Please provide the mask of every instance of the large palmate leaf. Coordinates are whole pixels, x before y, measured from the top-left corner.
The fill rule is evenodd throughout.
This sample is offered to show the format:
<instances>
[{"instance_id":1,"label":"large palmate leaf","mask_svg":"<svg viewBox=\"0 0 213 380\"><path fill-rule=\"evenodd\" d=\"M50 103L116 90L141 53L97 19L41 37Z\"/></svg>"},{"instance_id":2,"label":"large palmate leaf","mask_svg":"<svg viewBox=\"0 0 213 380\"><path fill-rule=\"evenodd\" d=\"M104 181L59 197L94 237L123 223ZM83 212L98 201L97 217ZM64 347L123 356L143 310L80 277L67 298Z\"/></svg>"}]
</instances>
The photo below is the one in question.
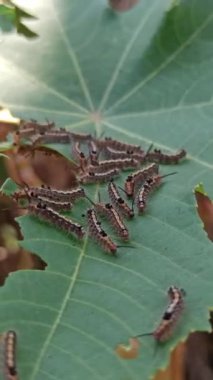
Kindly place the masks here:
<instances>
[{"instance_id":1,"label":"large palmate leaf","mask_svg":"<svg viewBox=\"0 0 213 380\"><path fill-rule=\"evenodd\" d=\"M131 236L130 242L136 249L119 249L119 258L109 257L88 239L81 243L30 217L23 217L19 220L25 238L23 242L24 247L39 254L49 264L45 272L33 271L16 272L10 276L0 293L0 320L1 330L14 328L19 336L18 363L22 380L68 379L148 379L158 367L165 365L171 349L180 339L184 339L192 329L208 329L208 309L212 304L213 285L212 281L213 265L212 243L207 239L195 212L192 188L201 180L208 191L213 185L212 173L213 163L212 147L213 143L212 75L213 41L213 0L184 0L171 10L171 0L142 0L134 9L124 14L115 14L108 8L105 0L42 0L28 2L35 6L28 10L38 16L37 31L40 37L31 43L15 35L5 38L1 46L1 74L0 78L2 101L15 115L23 118L54 119L61 126L95 131L147 147L152 142L158 147L172 151L184 147L189 154L186 161L176 168L178 172L176 176L168 178L164 186L154 195L144 216L135 218L129 225ZM168 343L155 349L153 339L149 337L143 339L140 357L134 361L125 362L115 356L114 349L115 345L138 333L151 331L159 320L166 304L166 290L171 283L183 287L186 291L186 310L178 329ZM84 223L81 215L88 203L82 202L72 213L73 218ZM162 167L163 174L173 171L174 167ZM97 189L90 186L88 192L93 198ZM68 151L60 147L66 155Z\"/></svg>"}]
</instances>

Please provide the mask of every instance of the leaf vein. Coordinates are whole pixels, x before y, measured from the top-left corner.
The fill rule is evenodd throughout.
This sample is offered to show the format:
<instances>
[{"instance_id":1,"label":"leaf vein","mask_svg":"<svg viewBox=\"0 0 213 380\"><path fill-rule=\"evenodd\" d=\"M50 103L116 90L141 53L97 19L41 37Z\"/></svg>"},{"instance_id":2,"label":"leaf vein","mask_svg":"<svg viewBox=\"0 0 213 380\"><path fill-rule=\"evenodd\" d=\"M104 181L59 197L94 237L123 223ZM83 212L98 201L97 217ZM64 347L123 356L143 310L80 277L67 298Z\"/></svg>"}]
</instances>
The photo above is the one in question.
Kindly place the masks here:
<instances>
[{"instance_id":1,"label":"leaf vein","mask_svg":"<svg viewBox=\"0 0 213 380\"><path fill-rule=\"evenodd\" d=\"M72 47L70 42L65 34L63 29L62 28L61 23L58 16L55 11L55 9L53 6L56 21L58 25L60 32L66 48L67 48L68 54L73 65L75 69L77 75L86 100L92 112L94 109L94 108L90 93L81 69L75 53Z\"/></svg>"},{"instance_id":2,"label":"leaf vein","mask_svg":"<svg viewBox=\"0 0 213 380\"><path fill-rule=\"evenodd\" d=\"M134 43L142 29L143 29L151 16L153 10L156 2L155 3L154 1L149 10L144 18L142 16L142 22L140 22L134 33L130 39L124 50L118 63L113 73L110 81L103 95L102 99L98 108L98 111L101 111L105 105L116 82L119 75L119 73Z\"/></svg>"},{"instance_id":3,"label":"leaf vein","mask_svg":"<svg viewBox=\"0 0 213 380\"><path fill-rule=\"evenodd\" d=\"M45 340L39 356L35 364L35 366L31 376L31 380L35 379L36 374L38 371L42 361L44 357L48 347L51 341L60 322L62 316L65 309L71 293L75 284L81 265L83 258L85 254L85 249L87 241L86 237L84 244L84 245L79 256L73 277L71 279L70 284L66 292L57 316L51 328L46 340Z\"/></svg>"},{"instance_id":4,"label":"leaf vein","mask_svg":"<svg viewBox=\"0 0 213 380\"><path fill-rule=\"evenodd\" d=\"M69 351L52 343L49 345L60 351L70 356L76 360L81 366L85 368L97 379L101 380L103 377L98 374L98 372L97 372L82 359L77 355L76 355L71 351Z\"/></svg>"},{"instance_id":5,"label":"leaf vein","mask_svg":"<svg viewBox=\"0 0 213 380\"><path fill-rule=\"evenodd\" d=\"M189 38L172 54L156 69L154 70L144 79L118 100L110 107L108 108L106 112L108 112L115 108L123 103L133 95L140 89L141 89L148 83L153 79L171 63L176 61L175 60L180 53L192 43L195 38L199 35L199 33L203 31L213 19L213 14L210 14L205 20L195 31L195 32L191 34Z\"/></svg>"},{"instance_id":6,"label":"leaf vein","mask_svg":"<svg viewBox=\"0 0 213 380\"><path fill-rule=\"evenodd\" d=\"M22 68L24 67L21 68L16 65L11 61L0 56L0 60L4 63L2 64L9 70L15 71L20 74L18 75L21 77L25 78L32 83L36 83L40 86L45 89L49 92L65 102L70 104L85 113L88 113L88 110L76 102L59 92L55 89L51 87L44 82L39 80L38 78L27 72Z\"/></svg>"}]
</instances>

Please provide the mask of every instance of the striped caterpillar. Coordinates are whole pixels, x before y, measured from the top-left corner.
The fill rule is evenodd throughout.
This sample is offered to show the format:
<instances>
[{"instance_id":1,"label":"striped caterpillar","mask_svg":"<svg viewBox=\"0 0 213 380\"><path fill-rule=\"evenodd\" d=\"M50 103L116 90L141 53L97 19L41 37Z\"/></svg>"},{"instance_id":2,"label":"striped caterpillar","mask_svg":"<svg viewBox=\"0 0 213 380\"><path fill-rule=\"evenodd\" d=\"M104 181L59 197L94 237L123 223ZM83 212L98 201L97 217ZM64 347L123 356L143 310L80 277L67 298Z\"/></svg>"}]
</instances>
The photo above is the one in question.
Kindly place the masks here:
<instances>
[{"instance_id":1,"label":"striped caterpillar","mask_svg":"<svg viewBox=\"0 0 213 380\"><path fill-rule=\"evenodd\" d=\"M98 152L96 144L92 139L89 143L89 151L90 161L91 165L98 165Z\"/></svg>"},{"instance_id":2,"label":"striped caterpillar","mask_svg":"<svg viewBox=\"0 0 213 380\"><path fill-rule=\"evenodd\" d=\"M166 154L161 152L161 150L155 149L154 150L154 151L147 154L147 160L161 164L178 164L181 159L185 157L186 157L186 151L183 149L182 149L178 152L175 154Z\"/></svg>"},{"instance_id":3,"label":"striped caterpillar","mask_svg":"<svg viewBox=\"0 0 213 380\"><path fill-rule=\"evenodd\" d=\"M70 132L69 131L70 135L71 141L82 143L85 143L91 141L93 137L92 136L91 134L80 133Z\"/></svg>"},{"instance_id":4,"label":"striped caterpillar","mask_svg":"<svg viewBox=\"0 0 213 380\"><path fill-rule=\"evenodd\" d=\"M86 171L88 163L88 160L83 152L81 151L80 146L80 141L79 143L78 141L74 143L73 150L73 154L77 160L78 160L79 164L80 167L83 172Z\"/></svg>"},{"instance_id":5,"label":"striped caterpillar","mask_svg":"<svg viewBox=\"0 0 213 380\"><path fill-rule=\"evenodd\" d=\"M52 209L47 207L45 203L40 202L36 204L29 203L28 208L29 212L34 215L38 217L42 220L54 225L55 226L68 233L74 234L80 239L82 239L85 233L85 232L82 226L65 217L61 215L57 212Z\"/></svg>"},{"instance_id":6,"label":"striped caterpillar","mask_svg":"<svg viewBox=\"0 0 213 380\"><path fill-rule=\"evenodd\" d=\"M79 178L80 183L84 184L95 183L103 182L107 182L113 178L119 175L119 170L117 169L110 169L112 170L107 170L109 171L99 173L89 172Z\"/></svg>"},{"instance_id":7,"label":"striped caterpillar","mask_svg":"<svg viewBox=\"0 0 213 380\"><path fill-rule=\"evenodd\" d=\"M113 139L109 137L107 137L103 140L97 140L97 143L98 147L102 148L108 147L112 148L116 150L124 150L122 151L130 150L136 152L142 152L141 147L133 144L129 144L122 142L118 140Z\"/></svg>"},{"instance_id":8,"label":"striped caterpillar","mask_svg":"<svg viewBox=\"0 0 213 380\"><path fill-rule=\"evenodd\" d=\"M138 167L139 166L139 162L136 160L132 158L125 158L123 159L116 159L99 161L97 166L91 166L87 169L96 172L94 173L99 173L107 171L111 169L115 169L116 168L121 170L128 169L133 169Z\"/></svg>"},{"instance_id":9,"label":"striped caterpillar","mask_svg":"<svg viewBox=\"0 0 213 380\"><path fill-rule=\"evenodd\" d=\"M181 316L184 308L184 297L186 294L184 290L179 288L175 286L170 286L168 290L168 295L170 299L170 302L165 312L164 313L161 321L157 327L153 332L149 333L141 334L134 337L136 338L151 335L154 337L157 342L163 342L169 339Z\"/></svg>"},{"instance_id":10,"label":"striped caterpillar","mask_svg":"<svg viewBox=\"0 0 213 380\"><path fill-rule=\"evenodd\" d=\"M69 144L70 142L70 133L63 128L62 128L58 130L52 130L41 133L40 134L34 141L34 144L43 143L49 144L54 143Z\"/></svg>"},{"instance_id":11,"label":"striped caterpillar","mask_svg":"<svg viewBox=\"0 0 213 380\"><path fill-rule=\"evenodd\" d=\"M139 212L142 213L143 213L146 206L147 198L150 194L156 187L160 186L162 178L164 178L168 176L176 174L176 172L174 172L163 176L159 176L159 175L148 178L143 185L136 196L136 204Z\"/></svg>"},{"instance_id":12,"label":"striped caterpillar","mask_svg":"<svg viewBox=\"0 0 213 380\"><path fill-rule=\"evenodd\" d=\"M126 226L125 226L118 213L110 203L104 203L100 201L100 198L98 203L95 203L87 197L89 201L93 204L94 208L98 214L105 216L114 230L117 234L120 237L126 241L129 239L129 232Z\"/></svg>"},{"instance_id":13,"label":"striped caterpillar","mask_svg":"<svg viewBox=\"0 0 213 380\"><path fill-rule=\"evenodd\" d=\"M108 185L108 191L109 197L111 201L119 212L120 212L126 217L130 219L133 217L134 217L134 212L133 208L131 209L121 196L116 186L113 181L110 181Z\"/></svg>"},{"instance_id":14,"label":"striped caterpillar","mask_svg":"<svg viewBox=\"0 0 213 380\"><path fill-rule=\"evenodd\" d=\"M56 202L67 202L71 203L75 201L76 199L80 198L85 197L85 193L83 188L77 188L70 190L65 191L53 189L48 186L43 185L40 187L26 187L14 193L13 197L16 199L22 198L27 196L30 197L43 197Z\"/></svg>"},{"instance_id":15,"label":"striped caterpillar","mask_svg":"<svg viewBox=\"0 0 213 380\"><path fill-rule=\"evenodd\" d=\"M33 203L45 203L46 207L49 208L50 208L56 211L69 211L72 209L73 205L71 202L63 202L51 200L41 196L37 196L33 197L30 197L30 202Z\"/></svg>"},{"instance_id":16,"label":"striped caterpillar","mask_svg":"<svg viewBox=\"0 0 213 380\"><path fill-rule=\"evenodd\" d=\"M16 136L22 138L27 138L32 136L35 135L35 129L31 127L29 127L27 128L21 129L17 131L16 132Z\"/></svg>"},{"instance_id":17,"label":"striped caterpillar","mask_svg":"<svg viewBox=\"0 0 213 380\"><path fill-rule=\"evenodd\" d=\"M131 150L127 150L123 151L112 149L114 148L106 147L104 151L105 156L109 159L120 159L131 158L141 163L144 162L145 155L144 151L141 150L141 152L135 152Z\"/></svg>"},{"instance_id":18,"label":"striped caterpillar","mask_svg":"<svg viewBox=\"0 0 213 380\"><path fill-rule=\"evenodd\" d=\"M43 133L52 129L55 127L55 123L53 122L49 122L49 121L46 123L39 123L35 120L25 121L27 120L21 120L20 123L20 132L22 132L25 130L33 129L34 131L34 133Z\"/></svg>"},{"instance_id":19,"label":"striped caterpillar","mask_svg":"<svg viewBox=\"0 0 213 380\"><path fill-rule=\"evenodd\" d=\"M94 209L90 209L88 210L87 211L87 218L89 229L89 234L93 239L97 241L105 252L109 254L115 255L117 251L117 246L110 238L107 234L102 228L100 223L97 218L97 215Z\"/></svg>"},{"instance_id":20,"label":"striped caterpillar","mask_svg":"<svg viewBox=\"0 0 213 380\"><path fill-rule=\"evenodd\" d=\"M3 336L4 338L4 351L5 371L5 375L7 380L18 380L18 376L16 364L16 345L17 339L16 332L12 330L8 330L10 331L5 332Z\"/></svg>"},{"instance_id":21,"label":"striped caterpillar","mask_svg":"<svg viewBox=\"0 0 213 380\"><path fill-rule=\"evenodd\" d=\"M148 178L155 174L158 174L159 168L158 164L154 163L146 167L134 172L126 178L124 187L125 193L126 193L128 197L133 197L138 187L143 182Z\"/></svg>"},{"instance_id":22,"label":"striped caterpillar","mask_svg":"<svg viewBox=\"0 0 213 380\"><path fill-rule=\"evenodd\" d=\"M126 248L135 248L131 246L128 246L118 245L113 242L107 233L103 230L101 226L101 222L98 220L96 212L94 208L87 210L87 220L89 228L89 234L93 239L97 241L105 252L114 256L116 256L117 248L125 247Z\"/></svg>"}]
</instances>

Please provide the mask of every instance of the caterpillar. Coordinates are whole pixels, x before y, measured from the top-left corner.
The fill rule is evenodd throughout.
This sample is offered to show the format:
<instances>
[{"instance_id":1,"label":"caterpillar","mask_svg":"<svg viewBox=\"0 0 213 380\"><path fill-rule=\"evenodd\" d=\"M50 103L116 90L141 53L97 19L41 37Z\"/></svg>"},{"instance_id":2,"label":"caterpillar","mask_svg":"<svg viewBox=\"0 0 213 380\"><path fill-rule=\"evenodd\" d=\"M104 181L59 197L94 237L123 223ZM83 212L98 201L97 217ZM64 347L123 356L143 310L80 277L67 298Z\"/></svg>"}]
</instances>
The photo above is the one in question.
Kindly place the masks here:
<instances>
[{"instance_id":1,"label":"caterpillar","mask_svg":"<svg viewBox=\"0 0 213 380\"><path fill-rule=\"evenodd\" d=\"M17 131L16 132L17 137L26 138L30 137L34 135L35 135L35 129L32 127L27 127L29 128L24 128Z\"/></svg>"},{"instance_id":2,"label":"caterpillar","mask_svg":"<svg viewBox=\"0 0 213 380\"><path fill-rule=\"evenodd\" d=\"M62 128L58 130L53 130L47 131L40 133L40 135L34 140L34 144L43 143L49 144L53 143L57 143L66 144L70 143L70 133L63 128Z\"/></svg>"},{"instance_id":3,"label":"caterpillar","mask_svg":"<svg viewBox=\"0 0 213 380\"><path fill-rule=\"evenodd\" d=\"M93 204L94 208L98 214L105 216L111 225L114 230L118 235L120 237L126 241L129 239L129 232L127 228L124 224L118 213L112 205L113 204L108 203L104 203L99 200L99 202L95 203L92 201L87 197L92 204Z\"/></svg>"},{"instance_id":4,"label":"caterpillar","mask_svg":"<svg viewBox=\"0 0 213 380\"><path fill-rule=\"evenodd\" d=\"M105 252L109 254L116 255L117 250L117 246L102 228L100 223L97 218L97 215L94 209L88 209L87 212L87 218L89 229L89 234L93 239L97 241Z\"/></svg>"},{"instance_id":5,"label":"caterpillar","mask_svg":"<svg viewBox=\"0 0 213 380\"><path fill-rule=\"evenodd\" d=\"M97 140L97 146L103 149L106 147L108 147L112 148L116 150L121 150L125 151L127 150L131 150L135 152L143 152L141 149L141 147L133 144L129 144L122 142L118 140L113 139L109 137L107 137L103 140Z\"/></svg>"},{"instance_id":6,"label":"caterpillar","mask_svg":"<svg viewBox=\"0 0 213 380\"><path fill-rule=\"evenodd\" d=\"M79 198L85 197L85 193L84 189L80 187L70 190L65 191L54 189L48 186L43 185L40 187L26 187L14 193L13 196L16 200L20 198L26 197L26 195L29 197L42 197L58 202L68 202L72 203Z\"/></svg>"},{"instance_id":7,"label":"caterpillar","mask_svg":"<svg viewBox=\"0 0 213 380\"><path fill-rule=\"evenodd\" d=\"M79 182L83 184L95 183L102 182L107 182L113 178L119 175L119 170L117 169L110 169L112 170L107 170L109 171L99 173L89 172L79 178Z\"/></svg>"},{"instance_id":8,"label":"caterpillar","mask_svg":"<svg viewBox=\"0 0 213 380\"><path fill-rule=\"evenodd\" d=\"M164 342L170 338L182 314L184 307L184 298L186 294L184 290L173 285L169 287L168 291L168 295L170 299L170 302L165 312L164 313L160 322L156 329L153 332L149 333L141 334L134 337L136 338L151 335L154 337L157 342Z\"/></svg>"},{"instance_id":9,"label":"caterpillar","mask_svg":"<svg viewBox=\"0 0 213 380\"><path fill-rule=\"evenodd\" d=\"M128 197L133 197L136 191L138 186L148 178L155 174L158 174L159 168L158 164L154 163L150 164L150 165L135 172L134 172L126 178L124 186L124 189Z\"/></svg>"},{"instance_id":10,"label":"caterpillar","mask_svg":"<svg viewBox=\"0 0 213 380\"><path fill-rule=\"evenodd\" d=\"M34 133L43 133L50 130L51 129L55 128L55 124L56 123L47 121L47 123L39 123L35 120L25 121L27 120L21 120L20 123L20 130L22 131L26 129L31 129L31 127L34 131Z\"/></svg>"},{"instance_id":11,"label":"caterpillar","mask_svg":"<svg viewBox=\"0 0 213 380\"><path fill-rule=\"evenodd\" d=\"M121 159L130 158L134 159L140 163L144 162L145 153L141 150L140 152L135 152L132 150L127 150L123 151L119 150L116 150L110 147L106 147L104 151L104 155L109 159Z\"/></svg>"},{"instance_id":12,"label":"caterpillar","mask_svg":"<svg viewBox=\"0 0 213 380\"><path fill-rule=\"evenodd\" d=\"M90 161L91 165L98 165L98 152L96 144L92 139L89 143L89 151Z\"/></svg>"},{"instance_id":13,"label":"caterpillar","mask_svg":"<svg viewBox=\"0 0 213 380\"><path fill-rule=\"evenodd\" d=\"M89 170L93 170L96 173L98 173L112 169L116 169L115 168L122 170L127 169L133 169L138 167L139 166L139 162L136 160L132 158L125 158L121 159L116 159L99 161L98 165L96 166L91 166L87 169Z\"/></svg>"},{"instance_id":14,"label":"caterpillar","mask_svg":"<svg viewBox=\"0 0 213 380\"><path fill-rule=\"evenodd\" d=\"M80 141L79 143L78 141L74 143L73 149L73 153L77 160L78 160L80 167L83 172L87 169L88 161L88 160L83 152L81 151L80 146Z\"/></svg>"},{"instance_id":15,"label":"caterpillar","mask_svg":"<svg viewBox=\"0 0 213 380\"><path fill-rule=\"evenodd\" d=\"M147 150L146 152L141 149L140 151L128 150L123 151L114 149L110 147L106 147L104 150L104 153L107 158L114 159L133 159L137 161L141 164L147 161L147 156L151 149L153 145L152 143Z\"/></svg>"},{"instance_id":16,"label":"caterpillar","mask_svg":"<svg viewBox=\"0 0 213 380\"><path fill-rule=\"evenodd\" d=\"M72 141L76 142L85 143L89 141L93 138L91 134L82 133L68 132L70 133L70 137Z\"/></svg>"},{"instance_id":17,"label":"caterpillar","mask_svg":"<svg viewBox=\"0 0 213 380\"><path fill-rule=\"evenodd\" d=\"M152 191L161 184L162 177L163 178L177 173L175 172L162 176L159 176L159 175L148 178L143 185L139 191L136 197L136 202L138 210L141 213L143 213L146 206L146 204L147 198Z\"/></svg>"},{"instance_id":18,"label":"caterpillar","mask_svg":"<svg viewBox=\"0 0 213 380\"><path fill-rule=\"evenodd\" d=\"M154 151L147 154L147 160L161 164L178 164L181 159L185 157L186 157L186 151L183 149L182 149L178 152L175 154L166 154L161 152L161 150L155 149L154 150Z\"/></svg>"},{"instance_id":19,"label":"caterpillar","mask_svg":"<svg viewBox=\"0 0 213 380\"><path fill-rule=\"evenodd\" d=\"M5 333L4 334L4 357L5 363L6 379L9 380L18 380L18 375L16 365L16 350L17 336L15 331L11 330L10 330Z\"/></svg>"},{"instance_id":20,"label":"caterpillar","mask_svg":"<svg viewBox=\"0 0 213 380\"><path fill-rule=\"evenodd\" d=\"M35 196L30 198L31 203L43 203L41 202L45 203L46 207L50 208L56 211L69 211L72 209L73 205L71 202L63 202L51 200L41 196Z\"/></svg>"},{"instance_id":21,"label":"caterpillar","mask_svg":"<svg viewBox=\"0 0 213 380\"><path fill-rule=\"evenodd\" d=\"M47 222L54 225L64 231L70 234L74 234L80 239L82 239L85 234L85 232L82 226L63 216L59 214L59 213L48 207L47 207L45 203L40 202L36 204L30 203L29 202L28 208L29 212L34 215Z\"/></svg>"},{"instance_id":22,"label":"caterpillar","mask_svg":"<svg viewBox=\"0 0 213 380\"><path fill-rule=\"evenodd\" d=\"M128 205L120 195L120 194L114 182L112 181L110 181L108 185L108 191L109 197L111 201L119 212L120 212L126 217L132 219L130 218L134 217L134 211L132 207L131 209Z\"/></svg>"}]
</instances>

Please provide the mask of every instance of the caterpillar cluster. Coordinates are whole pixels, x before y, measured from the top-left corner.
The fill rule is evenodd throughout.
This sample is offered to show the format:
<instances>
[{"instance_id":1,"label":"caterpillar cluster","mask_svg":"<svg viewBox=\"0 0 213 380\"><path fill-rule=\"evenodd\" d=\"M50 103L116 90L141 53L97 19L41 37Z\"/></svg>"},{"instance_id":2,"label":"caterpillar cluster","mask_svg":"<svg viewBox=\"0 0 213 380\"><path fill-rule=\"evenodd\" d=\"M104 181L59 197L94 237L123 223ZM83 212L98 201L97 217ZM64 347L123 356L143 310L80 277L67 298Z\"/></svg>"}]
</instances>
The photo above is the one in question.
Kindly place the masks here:
<instances>
[{"instance_id":1,"label":"caterpillar cluster","mask_svg":"<svg viewBox=\"0 0 213 380\"><path fill-rule=\"evenodd\" d=\"M13 194L13 199L17 201L24 198L29 201L28 202L27 208L30 214L37 217L43 221L48 223L56 227L69 234L73 235L79 239L83 238L85 234L83 226L75 222L71 219L62 215L57 211L70 211L74 205L73 203L79 198L87 198L94 207L87 210L87 224L89 227L89 234L102 248L106 253L115 255L118 248L123 246L117 245L103 229L97 215L98 214L106 218L112 228L117 236L124 241L128 241L129 237L129 231L122 219L122 216L118 213L121 209L128 219L134 215L133 211L121 197L115 184L111 182L108 185L109 197L113 204L108 202L104 203L100 201L96 203L90 200L86 194L84 189L81 187L65 191L50 188L46 186L34 187L30 187L26 186Z\"/></svg>"},{"instance_id":2,"label":"caterpillar cluster","mask_svg":"<svg viewBox=\"0 0 213 380\"><path fill-rule=\"evenodd\" d=\"M102 226L101 218L104 218L118 238L126 243L130 238L130 232L127 224L134 218L136 208L139 214L143 214L147 206L150 194L160 186L164 177L174 174L174 172L162 175L159 168L160 165L178 165L186 156L186 152L183 148L176 153L169 154L151 146L146 150L137 145L127 143L108 137L98 139L90 133L75 133L62 128L56 128L54 122L48 122L43 124L33 121L21 121L18 133L19 137L30 140L33 145L54 143L69 144L71 157L75 160L78 166L78 176L79 188L63 191L44 186L38 187L25 187L14 193L13 198L17 200L25 197L28 201L28 207L29 213L42 220L51 224L78 239L83 239L86 231L83 225L84 223L88 230L89 237L97 243L105 253L115 256L118 248L123 247L115 242L113 237L108 234ZM178 288L172 285L169 289L170 304L163 316L161 322L155 331L148 334L153 336L159 342L166 340L170 335L183 309L184 299L184 293ZM73 211L75 207L75 201L79 198L91 203L85 213L85 219L82 219L82 225L59 213L63 211ZM86 184L104 183L108 197L107 201L94 201L89 198L84 187ZM119 187L115 181L122 171L131 170L126 176L123 186ZM136 340L132 340L134 347L136 353Z\"/></svg>"},{"instance_id":3,"label":"caterpillar cluster","mask_svg":"<svg viewBox=\"0 0 213 380\"><path fill-rule=\"evenodd\" d=\"M122 218L132 219L135 213L134 207L138 209L138 213L143 213L146 207L150 193L161 184L164 177L159 174L159 164L178 164L186 155L184 148L175 154L168 155L156 149L152 150L152 144L147 151L136 145L127 143L107 137L99 139L88 133L77 133L68 131L64 128L56 128L54 122L39 123L34 120L26 121L22 120L19 129L19 136L30 139L33 144L48 143L56 143L69 144L71 154L79 167L78 180L81 185L100 183L107 183L108 202L93 202L93 213L87 213L87 219L93 215L92 222L96 213L101 217L105 217L116 235L124 241L129 239L129 230ZM73 210L73 204L77 198L85 198L86 194L83 187L66 191L57 190L44 186L34 188L24 188L16 192L12 197L17 200L23 197L28 198L29 202L28 208L30 213L45 221L50 223L66 232L71 233L80 238L84 237L85 232L82 226L68 218L59 214L59 212ZM118 247L107 234L103 237L103 229L99 230L94 222L92 227L88 219L89 235L97 241L105 252L115 254ZM122 170L131 170L135 170L126 177L122 190L131 203L125 200L114 181L119 175Z\"/></svg>"},{"instance_id":4,"label":"caterpillar cluster","mask_svg":"<svg viewBox=\"0 0 213 380\"><path fill-rule=\"evenodd\" d=\"M172 165L177 164L186 157L186 151L183 149L174 154L169 154L157 149L152 150L152 145L148 151L146 151L137 145L127 143L107 137L100 139L88 133L77 133L69 131L64 128L56 128L54 122L39 123L34 120L25 121L21 120L17 133L20 138L29 139L33 145L58 143L63 144L69 144L71 156L76 162L79 168L78 181L83 184L107 182L111 179L116 178L122 170L139 169L141 165L148 163Z\"/></svg>"},{"instance_id":5,"label":"caterpillar cluster","mask_svg":"<svg viewBox=\"0 0 213 380\"><path fill-rule=\"evenodd\" d=\"M86 194L84 189L80 187L72 190L64 191L54 189L44 186L39 187L26 187L14 193L13 198L17 200L25 196L29 200L28 209L31 214L46 222L48 222L58 228L70 234L74 235L79 239L83 239L85 232L83 226L64 216L58 213L58 211L67 211L72 209L74 201L79 198L85 198ZM107 253L115 254L118 247L104 230L100 227L100 223L97 218L96 212L107 219L115 233L124 241L129 241L129 231L123 220L123 216L131 220L134 216L133 202L131 207L122 197L115 183L111 179L108 183L107 189L110 202L103 203L99 201L98 203L92 202L94 206L92 212L87 211L87 218L89 229L89 234L95 241L99 243L103 250ZM133 182L134 188L132 195L139 212L143 212L146 205L147 198L150 192L161 183L161 180L164 176L157 175L158 167L156 164L152 164L132 173L131 178ZM134 191L141 186L137 194ZM128 175L127 180L130 179Z\"/></svg>"}]
</instances>

